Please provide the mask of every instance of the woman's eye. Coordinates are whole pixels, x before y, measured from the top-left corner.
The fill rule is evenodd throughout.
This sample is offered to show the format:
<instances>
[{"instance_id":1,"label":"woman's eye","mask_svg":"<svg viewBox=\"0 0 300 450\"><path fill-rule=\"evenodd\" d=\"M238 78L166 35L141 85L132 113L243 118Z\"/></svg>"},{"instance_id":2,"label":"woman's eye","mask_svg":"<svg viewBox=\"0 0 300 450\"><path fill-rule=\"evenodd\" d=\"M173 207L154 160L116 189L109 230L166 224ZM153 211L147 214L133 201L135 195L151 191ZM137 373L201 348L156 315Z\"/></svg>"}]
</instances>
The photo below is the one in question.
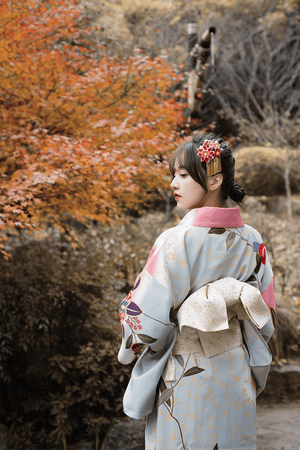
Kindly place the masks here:
<instances>
[{"instance_id":1,"label":"woman's eye","mask_svg":"<svg viewBox=\"0 0 300 450\"><path fill-rule=\"evenodd\" d=\"M183 178L187 177L188 174L187 174L184 173L179 175Z\"/></svg>"}]
</instances>

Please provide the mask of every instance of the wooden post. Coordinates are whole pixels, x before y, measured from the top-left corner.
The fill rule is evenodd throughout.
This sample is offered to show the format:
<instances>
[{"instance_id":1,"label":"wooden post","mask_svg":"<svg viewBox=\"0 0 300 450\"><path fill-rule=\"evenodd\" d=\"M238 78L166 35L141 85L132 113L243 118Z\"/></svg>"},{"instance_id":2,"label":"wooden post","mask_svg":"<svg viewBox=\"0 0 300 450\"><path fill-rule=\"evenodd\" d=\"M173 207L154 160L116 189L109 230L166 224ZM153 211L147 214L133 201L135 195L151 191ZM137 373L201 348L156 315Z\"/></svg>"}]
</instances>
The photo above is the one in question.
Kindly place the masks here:
<instances>
[{"instance_id":1,"label":"wooden post","mask_svg":"<svg viewBox=\"0 0 300 450\"><path fill-rule=\"evenodd\" d=\"M292 221L292 214L293 216L292 207L292 196L290 182L290 156L291 158L290 152L290 148L287 146L285 150L285 164L284 177L285 187L287 202L287 210L288 220Z\"/></svg>"},{"instance_id":2,"label":"wooden post","mask_svg":"<svg viewBox=\"0 0 300 450\"><path fill-rule=\"evenodd\" d=\"M205 30L201 37L200 42L192 45L197 39L197 35L194 22L188 25L188 42L190 62L191 72L190 70L188 81L188 103L192 118L197 116L199 109L203 87L205 80L206 71L210 65L207 62L211 52L210 51L211 36L214 36L216 31L215 26Z\"/></svg>"},{"instance_id":3,"label":"wooden post","mask_svg":"<svg viewBox=\"0 0 300 450\"><path fill-rule=\"evenodd\" d=\"M197 27L196 23L189 23L187 29L188 50L189 62L189 68L193 70L196 66L196 58L195 56L191 56L191 52L197 43L198 42Z\"/></svg>"}]
</instances>

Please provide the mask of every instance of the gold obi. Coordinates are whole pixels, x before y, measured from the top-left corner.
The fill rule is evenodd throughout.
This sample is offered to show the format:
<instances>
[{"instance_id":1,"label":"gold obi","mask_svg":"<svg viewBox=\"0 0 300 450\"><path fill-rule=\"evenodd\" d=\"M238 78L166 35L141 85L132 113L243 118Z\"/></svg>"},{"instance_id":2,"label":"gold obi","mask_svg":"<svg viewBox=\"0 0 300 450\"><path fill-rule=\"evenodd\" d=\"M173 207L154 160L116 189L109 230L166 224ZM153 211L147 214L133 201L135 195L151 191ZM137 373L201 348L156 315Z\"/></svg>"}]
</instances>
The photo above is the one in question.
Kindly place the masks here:
<instances>
[{"instance_id":1,"label":"gold obi","mask_svg":"<svg viewBox=\"0 0 300 450\"><path fill-rule=\"evenodd\" d=\"M243 343L243 339L238 317L234 317L228 322L229 328L225 330L209 332L202 332L202 331L187 327L183 328L182 332L178 332L176 340L172 351L173 355L195 353L201 353L209 357L211 357L223 353L236 347Z\"/></svg>"},{"instance_id":2,"label":"gold obi","mask_svg":"<svg viewBox=\"0 0 300 450\"><path fill-rule=\"evenodd\" d=\"M182 332L178 332L171 356L169 358L164 371L163 377L165 381L175 381L175 363L174 356L181 354L197 354L200 356L212 357L233 349L243 344L243 339L238 317L234 317L228 322L229 326L229 329L212 332L204 332L188 327L183 328Z\"/></svg>"},{"instance_id":3,"label":"gold obi","mask_svg":"<svg viewBox=\"0 0 300 450\"><path fill-rule=\"evenodd\" d=\"M172 352L173 355L192 354L196 353L205 354L202 345L200 341L196 330L192 328L185 327L182 333L178 331L177 336Z\"/></svg>"},{"instance_id":4,"label":"gold obi","mask_svg":"<svg viewBox=\"0 0 300 450\"><path fill-rule=\"evenodd\" d=\"M177 314L178 322L178 334L171 355L168 360L164 373L164 381L172 381L175 376L175 361L174 356L181 354L200 354L209 358L233 349L243 344L243 337L239 321L252 322L254 329L261 329L271 319L270 312L259 291L252 286L229 277L227 277L201 287L187 298L180 307Z\"/></svg>"}]
</instances>

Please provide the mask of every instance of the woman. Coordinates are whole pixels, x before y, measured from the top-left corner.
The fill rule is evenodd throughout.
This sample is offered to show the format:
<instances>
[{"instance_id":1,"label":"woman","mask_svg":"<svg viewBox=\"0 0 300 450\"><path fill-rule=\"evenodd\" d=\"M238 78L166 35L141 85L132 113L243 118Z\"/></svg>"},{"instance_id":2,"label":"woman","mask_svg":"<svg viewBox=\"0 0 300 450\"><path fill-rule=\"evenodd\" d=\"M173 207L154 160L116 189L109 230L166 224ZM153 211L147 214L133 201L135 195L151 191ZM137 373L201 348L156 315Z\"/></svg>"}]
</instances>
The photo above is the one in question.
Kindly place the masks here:
<instances>
[{"instance_id":1,"label":"woman","mask_svg":"<svg viewBox=\"0 0 300 450\"><path fill-rule=\"evenodd\" d=\"M171 186L179 209L191 209L177 226L166 231L156 240L144 269L138 277L132 290L120 305L120 315L123 337L119 357L120 363L127 364L133 361L141 344L146 347L134 366L129 384L124 396L124 412L132 418L147 417L146 432L146 450L223 450L227 449L252 450L256 449L255 409L257 396L264 388L272 357L266 343L273 331L271 312L275 307L272 271L262 239L257 231L243 223L238 208L225 208L228 196L239 204L246 193L234 180L234 159L231 148L222 140L211 135L197 135L174 152L170 160L170 169L173 175Z\"/></svg>"}]
</instances>

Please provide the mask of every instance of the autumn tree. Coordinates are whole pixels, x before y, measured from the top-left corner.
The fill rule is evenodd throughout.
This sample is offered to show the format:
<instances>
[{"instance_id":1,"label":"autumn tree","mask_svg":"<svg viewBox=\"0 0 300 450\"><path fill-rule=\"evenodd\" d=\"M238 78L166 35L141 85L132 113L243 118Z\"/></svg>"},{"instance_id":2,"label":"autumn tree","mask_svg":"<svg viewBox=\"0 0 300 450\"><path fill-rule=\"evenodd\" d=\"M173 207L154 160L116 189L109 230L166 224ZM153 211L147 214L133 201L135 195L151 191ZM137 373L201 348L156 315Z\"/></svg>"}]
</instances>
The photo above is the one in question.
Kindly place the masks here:
<instances>
[{"instance_id":1,"label":"autumn tree","mask_svg":"<svg viewBox=\"0 0 300 450\"><path fill-rule=\"evenodd\" d=\"M54 0L44 3L33 0L25 3L20 0L13 2L6 0L0 6L1 59L0 96L0 148L1 156L0 223L2 230L7 226L31 227L39 225L47 220L66 227L66 218L71 216L80 221L90 219L106 222L118 217L127 209L138 209L154 190L165 187L167 180L163 175L166 164L166 155L176 144L177 135L176 130L181 117L181 106L175 101L170 89L179 78L168 64L158 58L152 60L139 51L125 60L119 57L101 57L101 49L91 44L90 36L96 29L91 30L77 0L68 1Z\"/></svg>"},{"instance_id":2,"label":"autumn tree","mask_svg":"<svg viewBox=\"0 0 300 450\"><path fill-rule=\"evenodd\" d=\"M105 48L95 47L90 36L98 30L89 28L89 21L77 1L4 1L0 5L0 152L1 156L0 223L4 237L7 227L26 228L52 223L68 231L69 217L84 222L95 220L106 223L141 206L156 191L170 182L166 172L166 157L178 140L177 127L181 119L181 106L173 99L172 86L181 78L160 58L152 60L139 51L126 59L115 56L104 56ZM11 259L1 262L0 325L0 355L1 433L6 432L8 447L17 449L65 448L82 433L94 438L98 449L110 420L121 408L121 392L129 373L116 362L117 344L116 306L120 291L132 276L133 266L140 262L130 257L127 228L115 226L117 239L107 238L108 230L100 227L96 233L85 234L84 258L66 242L66 234L57 239L52 226L51 235L35 243L32 236L22 235L17 249L9 248ZM113 255L109 252L113 242L119 243ZM137 255L145 248L138 246Z\"/></svg>"}]
</instances>

